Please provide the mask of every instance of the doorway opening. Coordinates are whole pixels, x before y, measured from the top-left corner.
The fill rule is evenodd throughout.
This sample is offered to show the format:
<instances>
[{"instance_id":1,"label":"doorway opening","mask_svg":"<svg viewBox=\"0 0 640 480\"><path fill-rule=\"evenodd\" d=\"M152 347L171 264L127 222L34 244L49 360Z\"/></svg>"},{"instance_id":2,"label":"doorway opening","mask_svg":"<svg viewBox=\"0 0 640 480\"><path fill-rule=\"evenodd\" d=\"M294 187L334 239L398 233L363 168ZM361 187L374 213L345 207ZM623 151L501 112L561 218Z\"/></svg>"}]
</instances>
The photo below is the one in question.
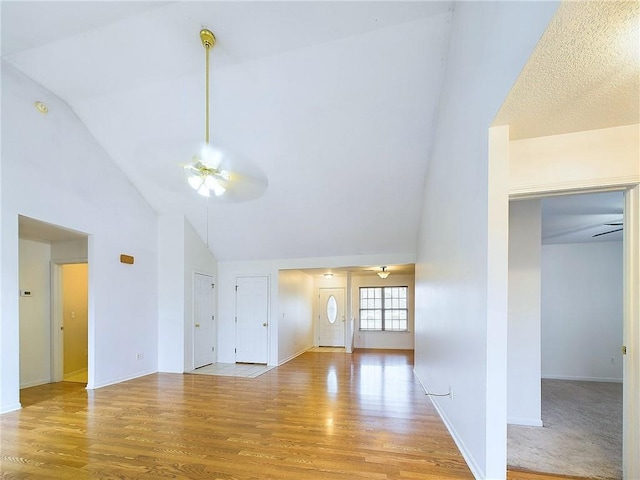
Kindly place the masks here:
<instances>
[{"instance_id":1,"label":"doorway opening","mask_svg":"<svg viewBox=\"0 0 640 480\"><path fill-rule=\"evenodd\" d=\"M60 264L61 281L62 313L61 318L62 324L59 328L62 346L62 356L58 352L57 357L62 357L62 375L63 381L87 384L88 378L88 264L83 262L78 264Z\"/></svg>"},{"instance_id":2,"label":"doorway opening","mask_svg":"<svg viewBox=\"0 0 640 480\"><path fill-rule=\"evenodd\" d=\"M88 235L76 231L19 215L19 265L20 389L56 382L67 380L88 383L90 373L87 363L91 346L88 341L89 306L88 301ZM67 285L64 289L65 278Z\"/></svg>"},{"instance_id":3,"label":"doorway opening","mask_svg":"<svg viewBox=\"0 0 640 480\"><path fill-rule=\"evenodd\" d=\"M509 343L508 468L564 475L605 478L622 478L623 436L623 357L620 347L624 342L623 287L624 283L623 214L624 192L602 192L512 201L510 206L509 233L509 309L508 332Z\"/></svg>"},{"instance_id":4,"label":"doorway opening","mask_svg":"<svg viewBox=\"0 0 640 480\"><path fill-rule=\"evenodd\" d=\"M269 325L270 321L269 310L269 276L244 276L236 278L235 350L235 363L268 364L269 354Z\"/></svg>"},{"instance_id":5,"label":"doorway opening","mask_svg":"<svg viewBox=\"0 0 640 480\"><path fill-rule=\"evenodd\" d=\"M193 368L198 369L211 364L215 363L215 338L216 334L214 310L214 299L213 290L215 286L212 275L194 272L193 285L194 283L193 306Z\"/></svg>"}]
</instances>

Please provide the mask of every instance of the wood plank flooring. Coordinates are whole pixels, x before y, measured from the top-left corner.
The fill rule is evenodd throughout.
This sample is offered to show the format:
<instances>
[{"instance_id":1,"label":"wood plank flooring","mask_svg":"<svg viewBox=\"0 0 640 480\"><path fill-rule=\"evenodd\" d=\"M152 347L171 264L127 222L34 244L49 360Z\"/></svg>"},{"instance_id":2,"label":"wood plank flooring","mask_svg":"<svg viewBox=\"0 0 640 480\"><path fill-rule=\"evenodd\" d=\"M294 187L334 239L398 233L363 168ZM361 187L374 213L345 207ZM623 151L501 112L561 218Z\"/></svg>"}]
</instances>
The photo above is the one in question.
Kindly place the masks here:
<instances>
[{"instance_id":1,"label":"wood plank flooring","mask_svg":"<svg viewBox=\"0 0 640 480\"><path fill-rule=\"evenodd\" d=\"M412 374L413 353L364 351L352 354L309 352L254 379L200 375L156 374L93 391L85 390L82 385L64 382L25 389L21 392L22 410L0 416L0 477L4 479L157 479L161 478L259 480L464 479L474 478L433 407ZM531 480L535 477L511 475L510 480ZM559 479L555 477L536 476L535 480Z\"/></svg>"}]
</instances>

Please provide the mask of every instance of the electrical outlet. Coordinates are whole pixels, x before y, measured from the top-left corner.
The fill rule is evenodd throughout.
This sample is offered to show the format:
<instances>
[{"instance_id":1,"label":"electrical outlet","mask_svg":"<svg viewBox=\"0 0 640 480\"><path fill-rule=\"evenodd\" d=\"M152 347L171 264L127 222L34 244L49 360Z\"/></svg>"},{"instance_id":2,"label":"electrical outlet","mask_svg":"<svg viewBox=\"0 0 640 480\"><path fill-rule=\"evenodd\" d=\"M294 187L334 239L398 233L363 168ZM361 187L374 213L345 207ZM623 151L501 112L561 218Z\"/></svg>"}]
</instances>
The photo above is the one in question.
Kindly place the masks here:
<instances>
[{"instance_id":1,"label":"electrical outlet","mask_svg":"<svg viewBox=\"0 0 640 480\"><path fill-rule=\"evenodd\" d=\"M449 395L451 400L455 399L454 398L454 391L452 386L449 386Z\"/></svg>"},{"instance_id":2,"label":"electrical outlet","mask_svg":"<svg viewBox=\"0 0 640 480\"><path fill-rule=\"evenodd\" d=\"M143 358L143 353L137 353L136 356L136 360L142 360Z\"/></svg>"},{"instance_id":3,"label":"electrical outlet","mask_svg":"<svg viewBox=\"0 0 640 480\"><path fill-rule=\"evenodd\" d=\"M614 364L615 362L615 361L614 357L611 357L610 360L610 364Z\"/></svg>"}]
</instances>

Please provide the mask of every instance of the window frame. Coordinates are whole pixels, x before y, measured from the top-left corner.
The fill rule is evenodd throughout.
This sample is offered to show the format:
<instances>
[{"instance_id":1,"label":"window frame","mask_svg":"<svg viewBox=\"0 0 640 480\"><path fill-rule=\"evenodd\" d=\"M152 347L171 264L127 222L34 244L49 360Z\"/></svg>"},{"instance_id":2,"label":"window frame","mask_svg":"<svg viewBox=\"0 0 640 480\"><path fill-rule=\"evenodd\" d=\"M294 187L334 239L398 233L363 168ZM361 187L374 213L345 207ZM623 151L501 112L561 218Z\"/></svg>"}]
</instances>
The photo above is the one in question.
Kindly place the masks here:
<instances>
[{"instance_id":1,"label":"window frame","mask_svg":"<svg viewBox=\"0 0 640 480\"><path fill-rule=\"evenodd\" d=\"M390 286L363 286L359 287L359 318L358 327L359 331L368 332L398 332L405 333L409 331L409 287L406 285L394 285ZM404 289L405 308L385 308L385 290L390 290L394 288ZM362 302L363 298L362 293L363 290L376 290L380 290L381 308L362 308ZM363 328L362 324L363 318L362 311L381 311L381 328ZM404 329L390 329L387 325L394 321L392 317L387 318L387 312L400 310L406 312L404 320L406 324ZM375 294L374 297L367 297L375 300ZM399 299L403 297L395 297Z\"/></svg>"}]
</instances>

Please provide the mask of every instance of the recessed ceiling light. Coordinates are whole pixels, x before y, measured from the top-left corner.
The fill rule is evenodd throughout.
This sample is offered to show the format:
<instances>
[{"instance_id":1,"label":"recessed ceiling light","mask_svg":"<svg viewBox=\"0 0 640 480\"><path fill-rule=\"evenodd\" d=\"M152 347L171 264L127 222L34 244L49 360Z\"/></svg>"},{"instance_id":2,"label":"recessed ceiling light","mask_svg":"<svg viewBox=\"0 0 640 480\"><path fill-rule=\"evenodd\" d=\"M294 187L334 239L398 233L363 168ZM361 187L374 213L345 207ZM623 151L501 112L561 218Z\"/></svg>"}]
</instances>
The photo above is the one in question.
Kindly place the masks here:
<instances>
[{"instance_id":1,"label":"recessed ceiling light","mask_svg":"<svg viewBox=\"0 0 640 480\"><path fill-rule=\"evenodd\" d=\"M41 113L45 114L48 113L48 108L46 104L40 101L36 101L35 104L36 109Z\"/></svg>"}]
</instances>

